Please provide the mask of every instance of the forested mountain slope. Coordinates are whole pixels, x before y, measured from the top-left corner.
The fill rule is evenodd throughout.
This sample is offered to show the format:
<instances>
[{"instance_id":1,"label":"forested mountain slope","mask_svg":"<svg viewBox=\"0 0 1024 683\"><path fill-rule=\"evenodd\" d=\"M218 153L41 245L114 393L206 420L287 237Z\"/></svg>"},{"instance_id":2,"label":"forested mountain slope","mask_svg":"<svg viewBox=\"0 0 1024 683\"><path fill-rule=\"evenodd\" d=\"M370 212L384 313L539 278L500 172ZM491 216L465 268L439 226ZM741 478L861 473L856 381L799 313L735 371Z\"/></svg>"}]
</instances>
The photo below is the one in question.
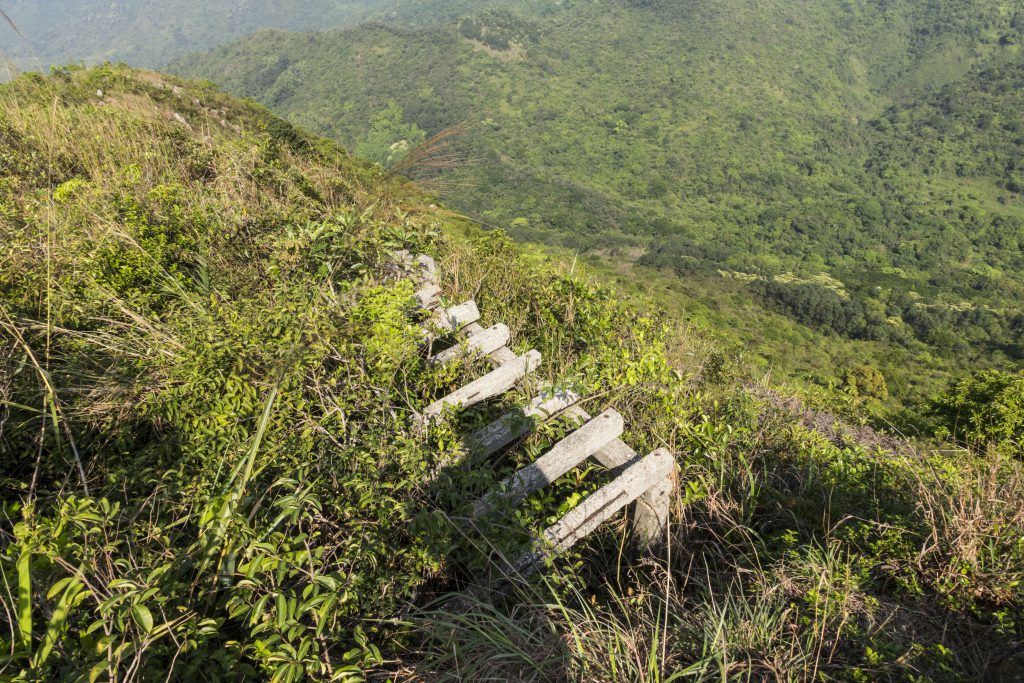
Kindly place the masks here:
<instances>
[{"instance_id":1,"label":"forested mountain slope","mask_svg":"<svg viewBox=\"0 0 1024 683\"><path fill-rule=\"evenodd\" d=\"M446 196L452 204L525 239L585 250L628 255L639 263L682 277L713 299L723 276L742 283L751 298L825 334L877 343L876 359L898 375L904 363L882 351L895 345L920 358L925 349L961 363L995 363L1022 356L1020 300L1024 300L1020 243L1024 236L1024 197L1019 180L1022 162L1020 48L1024 10L1014 5L968 0L877 2L636 2L609 0L548 6L545 12L486 11L454 22L408 30L378 23L339 33L299 34L268 32L175 65L181 73L212 78L234 92L255 98L299 122L387 163L389 143L465 123L461 138L465 162L446 173Z\"/></svg>"}]
</instances>

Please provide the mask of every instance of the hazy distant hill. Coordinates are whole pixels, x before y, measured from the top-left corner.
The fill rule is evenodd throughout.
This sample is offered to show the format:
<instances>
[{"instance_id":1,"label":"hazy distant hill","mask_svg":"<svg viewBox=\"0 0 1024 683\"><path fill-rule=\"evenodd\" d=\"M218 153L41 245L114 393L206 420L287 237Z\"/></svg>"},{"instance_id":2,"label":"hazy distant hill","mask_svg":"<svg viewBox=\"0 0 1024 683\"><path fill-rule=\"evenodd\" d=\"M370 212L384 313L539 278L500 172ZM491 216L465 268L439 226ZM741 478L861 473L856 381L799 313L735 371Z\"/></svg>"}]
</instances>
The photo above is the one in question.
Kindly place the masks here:
<instances>
[{"instance_id":1,"label":"hazy distant hill","mask_svg":"<svg viewBox=\"0 0 1024 683\"><path fill-rule=\"evenodd\" d=\"M487 7L514 8L539 12L562 6L562 0L227 0L212 2L192 0L3 0L0 5L25 37L21 38L5 24L0 24L0 51L24 69L46 69L50 64L120 62L144 66L160 66L185 53L211 49L265 28L296 30L321 30L353 25L371 19L403 25L418 25L456 18Z\"/></svg>"},{"instance_id":2,"label":"hazy distant hill","mask_svg":"<svg viewBox=\"0 0 1024 683\"><path fill-rule=\"evenodd\" d=\"M312 2L297 0L218 0L214 2L200 2L196 0L4 0L0 5L24 35L24 41L5 25L0 25L0 50L26 68L38 68L53 64L86 62L121 61L144 66L160 65L186 52L211 48L266 27L302 30L336 27L367 18L385 0L319 0Z\"/></svg>"}]
</instances>

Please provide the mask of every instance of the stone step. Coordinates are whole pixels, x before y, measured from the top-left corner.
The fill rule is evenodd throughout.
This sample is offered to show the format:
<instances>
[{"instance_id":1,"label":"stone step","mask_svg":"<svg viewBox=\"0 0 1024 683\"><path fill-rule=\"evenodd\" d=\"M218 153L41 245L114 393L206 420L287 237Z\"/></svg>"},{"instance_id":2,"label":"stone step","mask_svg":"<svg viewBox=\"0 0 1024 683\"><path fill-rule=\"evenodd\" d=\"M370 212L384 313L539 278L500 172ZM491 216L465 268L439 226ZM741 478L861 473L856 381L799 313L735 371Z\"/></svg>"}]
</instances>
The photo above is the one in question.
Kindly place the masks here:
<instances>
[{"instance_id":1,"label":"stone step","mask_svg":"<svg viewBox=\"0 0 1024 683\"><path fill-rule=\"evenodd\" d=\"M508 327L502 324L498 324L486 329L473 332L461 343L437 354L429 360L433 363L447 363L456 361L466 356L475 354L488 355L505 346L510 340L511 335Z\"/></svg>"},{"instance_id":2,"label":"stone step","mask_svg":"<svg viewBox=\"0 0 1024 683\"><path fill-rule=\"evenodd\" d=\"M590 496L541 534L540 538L535 542L533 551L526 553L512 562L510 568L513 573L527 575L536 571L544 565L545 558L564 552L614 515L653 487L666 480L675 472L675 461L673 455L666 449L659 449L628 467L614 480Z\"/></svg>"},{"instance_id":3,"label":"stone step","mask_svg":"<svg viewBox=\"0 0 1024 683\"><path fill-rule=\"evenodd\" d=\"M469 325L476 322L481 318L480 313L475 302L471 300L462 304L437 313L434 318L435 325L443 331L447 333L456 332Z\"/></svg>"},{"instance_id":4,"label":"stone step","mask_svg":"<svg viewBox=\"0 0 1024 683\"><path fill-rule=\"evenodd\" d=\"M567 389L548 390L532 400L527 406L518 408L504 415L493 422L468 436L465 440L467 450L474 455L483 458L490 456L526 435L538 424L562 412L576 404L581 398L575 393Z\"/></svg>"},{"instance_id":5,"label":"stone step","mask_svg":"<svg viewBox=\"0 0 1024 683\"><path fill-rule=\"evenodd\" d=\"M444 397L425 408L422 415L425 420L437 419L447 406L455 406L465 409L505 393L511 389L531 372L538 368L542 361L540 352L532 350Z\"/></svg>"},{"instance_id":6,"label":"stone step","mask_svg":"<svg viewBox=\"0 0 1024 683\"><path fill-rule=\"evenodd\" d=\"M529 496L578 466L605 445L622 434L624 426L623 418L617 411L610 409L589 421L567 436L536 461L516 472L501 483L498 491L492 492L476 502L473 512L475 518L518 505Z\"/></svg>"}]
</instances>

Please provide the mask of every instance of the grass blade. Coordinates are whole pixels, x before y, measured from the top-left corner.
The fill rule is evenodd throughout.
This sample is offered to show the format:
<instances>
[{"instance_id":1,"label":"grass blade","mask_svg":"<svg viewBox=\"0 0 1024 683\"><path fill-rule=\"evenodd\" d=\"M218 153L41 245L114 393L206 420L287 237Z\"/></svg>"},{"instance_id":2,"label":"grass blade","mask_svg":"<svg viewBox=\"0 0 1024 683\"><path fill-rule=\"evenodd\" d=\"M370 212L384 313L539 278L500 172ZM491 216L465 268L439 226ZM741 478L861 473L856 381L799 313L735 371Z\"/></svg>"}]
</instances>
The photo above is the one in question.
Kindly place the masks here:
<instances>
[{"instance_id":1,"label":"grass blade","mask_svg":"<svg viewBox=\"0 0 1024 683\"><path fill-rule=\"evenodd\" d=\"M262 443L276 400L279 388L275 385L271 391L264 408L254 440L245 459L234 468L228 480L228 489L223 496L218 496L217 500L222 501L213 521L212 533L206 551L202 566L204 568L210 565L218 555L224 556L226 536L230 519L238 503L242 498L253 470L256 456Z\"/></svg>"},{"instance_id":2,"label":"grass blade","mask_svg":"<svg viewBox=\"0 0 1024 683\"><path fill-rule=\"evenodd\" d=\"M31 553L23 550L17 562L18 586L18 604L17 608L18 618L18 627L22 645L26 650L30 650L32 642L32 603L31 562Z\"/></svg>"},{"instance_id":3,"label":"grass blade","mask_svg":"<svg viewBox=\"0 0 1024 683\"><path fill-rule=\"evenodd\" d=\"M82 591L83 586L81 582L76 579L69 583L54 609L41 645L32 658L31 665L33 669L39 669L46 661L59 640L67 618L72 608L76 603L76 599Z\"/></svg>"}]
</instances>

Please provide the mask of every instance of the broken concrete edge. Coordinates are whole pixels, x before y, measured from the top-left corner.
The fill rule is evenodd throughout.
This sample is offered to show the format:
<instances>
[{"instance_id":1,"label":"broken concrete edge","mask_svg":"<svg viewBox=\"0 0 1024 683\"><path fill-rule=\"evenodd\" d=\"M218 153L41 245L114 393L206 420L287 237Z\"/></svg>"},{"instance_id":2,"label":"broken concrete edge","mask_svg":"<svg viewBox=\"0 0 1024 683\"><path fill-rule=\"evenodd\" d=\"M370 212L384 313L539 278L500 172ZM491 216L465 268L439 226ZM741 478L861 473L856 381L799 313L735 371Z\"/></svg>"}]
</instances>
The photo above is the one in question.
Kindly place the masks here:
<instances>
[{"instance_id":1,"label":"broken concrete edge","mask_svg":"<svg viewBox=\"0 0 1024 683\"><path fill-rule=\"evenodd\" d=\"M392 256L401 271L400 275L414 279L417 290L414 295L415 302L420 308L428 310L433 309L441 303L442 291L437 279L436 264L433 258L425 254L414 256L407 249L392 251Z\"/></svg>"},{"instance_id":2,"label":"broken concrete edge","mask_svg":"<svg viewBox=\"0 0 1024 683\"><path fill-rule=\"evenodd\" d=\"M464 358L480 355L490 355L502 348L510 341L511 334L508 327L503 324L498 324L486 329L481 328L476 322L465 328L466 336L453 346L432 356L428 362L435 364L443 364L457 361ZM474 331L468 328L475 327Z\"/></svg>"},{"instance_id":3,"label":"broken concrete edge","mask_svg":"<svg viewBox=\"0 0 1024 683\"><path fill-rule=\"evenodd\" d=\"M468 326L478 322L481 316L475 302L471 300L444 310L437 311L429 322L428 327L423 329L423 337L429 341L457 332Z\"/></svg>"},{"instance_id":4,"label":"broken concrete edge","mask_svg":"<svg viewBox=\"0 0 1024 683\"><path fill-rule=\"evenodd\" d=\"M521 407L500 416L490 423L463 439L463 447L459 456L440 461L433 466L433 470L427 481L432 482L449 469L463 465L468 461L475 462L479 459L485 459L527 434L539 423L560 416L565 410L580 400L580 396L568 387L548 385L542 388L539 394L525 407ZM428 427L431 421L417 414L418 426L422 430Z\"/></svg>"},{"instance_id":5,"label":"broken concrete edge","mask_svg":"<svg viewBox=\"0 0 1024 683\"><path fill-rule=\"evenodd\" d=\"M542 388L539 394L525 406L516 408L502 415L489 424L474 432L463 440L468 452L478 457L488 457L509 445L530 432L538 424L561 415L581 400L581 396L568 387L548 386Z\"/></svg>"}]
</instances>

